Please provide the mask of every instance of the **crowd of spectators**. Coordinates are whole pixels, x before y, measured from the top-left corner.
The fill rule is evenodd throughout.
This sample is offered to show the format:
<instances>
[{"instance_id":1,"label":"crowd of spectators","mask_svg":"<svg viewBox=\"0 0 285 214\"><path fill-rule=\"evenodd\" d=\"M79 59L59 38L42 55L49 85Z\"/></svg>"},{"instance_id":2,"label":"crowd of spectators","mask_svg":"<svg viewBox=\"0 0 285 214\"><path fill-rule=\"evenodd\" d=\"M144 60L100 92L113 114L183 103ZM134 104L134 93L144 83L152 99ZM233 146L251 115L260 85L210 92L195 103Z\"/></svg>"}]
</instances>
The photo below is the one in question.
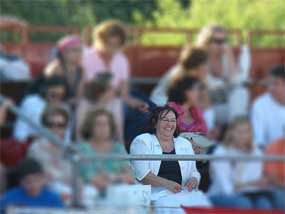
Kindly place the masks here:
<instances>
[{"instance_id":1,"label":"crowd of spectators","mask_svg":"<svg viewBox=\"0 0 285 214\"><path fill-rule=\"evenodd\" d=\"M262 95L251 101L243 64L238 63L229 42L226 28L219 25L209 25L202 29L194 43L185 45L176 63L159 81L149 97L141 93L133 94L129 85L130 75L130 65L123 49L127 42L127 34L124 24L115 20L102 22L94 28L94 44L90 47L86 47L78 35L68 35L57 42L57 55L47 64L41 76L33 81L33 90L26 94L19 106L20 111L36 124L47 128L61 139L63 144L74 143L80 154L91 156L98 154L181 154L249 155L260 156L265 154L278 155L285 155L285 64L278 64L267 72L266 81L266 91ZM156 206L213 206L236 207L254 209L285 209L285 162L280 162L208 161L124 161L102 160L94 162L85 162L79 165L79 183L81 196L93 192L97 198L104 197L107 187L114 184L133 184L137 183L151 185L152 189L151 199ZM72 169L64 151L38 134L36 130L19 117L15 121L13 136L8 139L2 139L0 145L0 205L3 210L10 205L26 206L61 207L69 206L72 192ZM0 103L0 125L4 124L8 109L12 104L13 98L8 102ZM87 206L83 198L81 204Z\"/></svg>"}]
</instances>

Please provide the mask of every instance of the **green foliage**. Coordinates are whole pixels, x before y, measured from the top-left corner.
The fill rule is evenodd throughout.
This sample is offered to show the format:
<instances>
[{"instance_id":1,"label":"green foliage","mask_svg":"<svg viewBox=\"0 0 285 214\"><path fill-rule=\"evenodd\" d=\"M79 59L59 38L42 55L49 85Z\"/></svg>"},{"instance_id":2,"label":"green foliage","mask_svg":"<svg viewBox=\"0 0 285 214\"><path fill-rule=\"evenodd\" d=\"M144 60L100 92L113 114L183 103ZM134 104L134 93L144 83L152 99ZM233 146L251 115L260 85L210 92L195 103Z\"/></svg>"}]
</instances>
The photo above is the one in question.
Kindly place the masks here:
<instances>
[{"instance_id":1,"label":"green foliage","mask_svg":"<svg viewBox=\"0 0 285 214\"><path fill-rule=\"evenodd\" d=\"M134 17L137 23L144 26L166 27L181 28L200 28L210 23L218 23L230 28L236 28L241 29L245 32L258 29L280 29L285 30L284 14L285 8L285 0L192 0L190 5L189 3L187 7L183 7L180 3L175 0L164 0L162 1L157 1L158 5L158 9L153 12L153 20L146 21L144 16L138 11L134 12ZM172 43L181 44L186 40L182 38L170 36L163 38L147 34L142 39L143 43L148 44L153 44ZM278 38L270 37L252 41L261 45L285 45L285 36L282 38Z\"/></svg>"}]
</instances>

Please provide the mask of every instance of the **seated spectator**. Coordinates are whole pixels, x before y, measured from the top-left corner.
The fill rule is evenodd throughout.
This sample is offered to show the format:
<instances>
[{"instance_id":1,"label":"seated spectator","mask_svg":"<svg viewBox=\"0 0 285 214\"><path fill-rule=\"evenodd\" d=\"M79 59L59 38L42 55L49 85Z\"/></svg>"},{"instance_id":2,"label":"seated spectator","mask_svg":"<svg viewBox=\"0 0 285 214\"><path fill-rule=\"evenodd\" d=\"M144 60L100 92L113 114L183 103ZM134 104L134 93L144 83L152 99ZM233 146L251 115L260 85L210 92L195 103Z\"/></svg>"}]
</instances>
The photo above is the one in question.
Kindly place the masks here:
<instances>
[{"instance_id":1,"label":"seated spectator","mask_svg":"<svg viewBox=\"0 0 285 214\"><path fill-rule=\"evenodd\" d=\"M201 80L205 79L207 72L207 52L202 48L194 47L190 45L186 45L181 53L178 61L176 65L171 68L160 80L156 86L153 90L150 98L152 102L159 106L162 106L166 104L168 100L167 93L169 87L171 82L177 75L188 74Z\"/></svg>"},{"instance_id":2,"label":"seated spectator","mask_svg":"<svg viewBox=\"0 0 285 214\"><path fill-rule=\"evenodd\" d=\"M82 153L87 156L96 156L96 154L126 154L123 144L115 141L115 133L116 133L114 120L112 114L105 110L99 109L98 110L92 111L87 114L84 122L81 129L83 138L87 141L79 144L79 148ZM116 183L133 183L134 181L131 175L129 166L128 162L122 161L117 161L109 160L101 161L99 160L95 162L86 162L81 164L80 171L81 176L84 181L94 185L101 193L105 190L107 186Z\"/></svg>"},{"instance_id":3,"label":"seated spectator","mask_svg":"<svg viewBox=\"0 0 285 214\"><path fill-rule=\"evenodd\" d=\"M120 99L116 97L114 89L111 85L112 77L110 73L102 73L97 76L99 77L94 78L92 81L86 82L84 86L83 95L78 104L77 113L76 112L77 131L79 131L88 113L89 112L98 109L104 109L110 112L115 120L116 130L116 137L123 143L123 128L124 124L123 113L123 107Z\"/></svg>"},{"instance_id":4,"label":"seated spectator","mask_svg":"<svg viewBox=\"0 0 285 214\"><path fill-rule=\"evenodd\" d=\"M227 161L212 161L210 164L210 169L212 177L212 184L209 190L209 194L213 204L217 206L223 206L247 208L272 209L273 205L271 201L271 193L268 183L268 178L263 175L263 163L260 161L252 161L248 162L244 161L237 161L233 162ZM229 128L225 139L222 145L217 146L213 154L216 155L250 155L261 156L262 154L261 150L253 144L252 139L251 127L248 118L238 117L231 124Z\"/></svg>"},{"instance_id":5,"label":"seated spectator","mask_svg":"<svg viewBox=\"0 0 285 214\"><path fill-rule=\"evenodd\" d=\"M140 183L147 185L151 185L152 189L152 199L155 205L155 206L180 207L181 205L190 206L208 206L210 205L206 197L201 192L197 191L200 179L200 175L196 168L196 161L144 161L130 161L134 170L136 178ZM130 149L130 153L134 155L146 155L169 154L174 154L181 155L185 154L189 155L194 154L191 144L186 139L179 137L177 137L178 133L177 123L178 115L173 108L166 106L164 107L157 107L152 113L149 124L151 131L137 136L132 143Z\"/></svg>"},{"instance_id":6,"label":"seated spectator","mask_svg":"<svg viewBox=\"0 0 285 214\"><path fill-rule=\"evenodd\" d=\"M20 181L20 185L14 188L9 190L1 197L0 201L0 205L1 213L5 211L9 206L32 207L63 208L63 204L59 197L46 186L46 181L43 170L40 164L36 161L32 159L24 159L18 166L19 177Z\"/></svg>"},{"instance_id":7,"label":"seated spectator","mask_svg":"<svg viewBox=\"0 0 285 214\"><path fill-rule=\"evenodd\" d=\"M20 110L22 114L28 117L34 122L39 125L40 123L42 113L45 107L49 104L58 104L63 102L66 96L67 91L67 87L66 82L62 77L56 76L52 76L50 77L44 78L43 82L41 85L38 93L32 94L27 95L23 100L20 107ZM17 118L14 129L14 138L20 140L24 140L31 136L37 135L36 131L27 123L23 120L21 118Z\"/></svg>"},{"instance_id":8,"label":"seated spectator","mask_svg":"<svg viewBox=\"0 0 285 214\"><path fill-rule=\"evenodd\" d=\"M168 105L175 109L178 114L177 123L178 127L181 132L193 132L198 133L203 135L207 135L207 127L202 115L202 113L198 106L198 102L200 93L199 90L200 84L198 79L192 78L187 76L183 76L176 80L171 85L168 91Z\"/></svg>"},{"instance_id":9,"label":"seated spectator","mask_svg":"<svg viewBox=\"0 0 285 214\"><path fill-rule=\"evenodd\" d=\"M242 73L234 57L232 49L227 40L227 30L221 25L214 24L205 27L201 30L197 38L196 44L198 47L202 47L206 49L208 54L208 71L206 79L206 84L210 92L211 101L213 105L216 117L217 123L224 124L238 116L246 116L248 112L249 94L246 88L241 84L239 76L243 74Z\"/></svg>"},{"instance_id":10,"label":"seated spectator","mask_svg":"<svg viewBox=\"0 0 285 214\"><path fill-rule=\"evenodd\" d=\"M252 126L253 126L254 141L259 146L263 147L272 142L280 138L285 137L285 65L278 65L271 70L269 74L268 81L268 85L267 92L262 95L255 100L252 106L251 117Z\"/></svg>"},{"instance_id":11,"label":"seated spectator","mask_svg":"<svg viewBox=\"0 0 285 214\"><path fill-rule=\"evenodd\" d=\"M40 162L44 169L47 175L48 181L49 186L55 191L62 196L62 198L67 200L70 199L71 191L71 165L65 158L64 151L62 150L56 145L49 141L45 138L39 138L35 140L31 146L28 151L28 156L33 158ZM43 126L48 128L56 135L61 139L63 144L65 141L65 137L67 129L69 118L68 112L62 107L58 106L47 106L42 115L41 122Z\"/></svg>"},{"instance_id":12,"label":"seated spectator","mask_svg":"<svg viewBox=\"0 0 285 214\"><path fill-rule=\"evenodd\" d=\"M3 166L0 160L0 181L1 179L0 188L0 198L1 198L5 190L6 186L6 171L4 165Z\"/></svg>"},{"instance_id":13,"label":"seated spectator","mask_svg":"<svg viewBox=\"0 0 285 214\"><path fill-rule=\"evenodd\" d=\"M127 37L125 29L122 23L114 20L110 20L102 23L95 27L94 32L94 46L84 54L82 63L85 73L84 79L88 82L98 75L97 74L107 71L111 73L113 77L112 81L112 85L114 89L128 106L132 108L137 109L141 111L147 111L148 105L144 102L129 95L129 89L128 85L130 69L129 63L127 58L121 50L126 43Z\"/></svg>"},{"instance_id":14,"label":"seated spectator","mask_svg":"<svg viewBox=\"0 0 285 214\"><path fill-rule=\"evenodd\" d=\"M283 162L265 162L264 171L266 176L268 176L270 180L270 185L271 185L276 188L273 195L274 199L276 203L276 208L280 209L285 210L285 163ZM281 155L285 156L285 139L283 138L278 140L277 140L266 147L265 153L268 155Z\"/></svg>"},{"instance_id":15,"label":"seated spectator","mask_svg":"<svg viewBox=\"0 0 285 214\"><path fill-rule=\"evenodd\" d=\"M68 87L67 96L70 98L75 98L75 96L79 95L79 88L81 83L81 79L83 72L81 65L82 51L82 43L80 37L76 35L70 35L64 37L58 41L57 46L57 57L49 63L46 67L44 71L44 75L48 77L54 75L62 76L66 80Z\"/></svg>"},{"instance_id":16,"label":"seated spectator","mask_svg":"<svg viewBox=\"0 0 285 214\"><path fill-rule=\"evenodd\" d=\"M32 137L24 141L20 141L16 139L12 138L7 138L5 139L0 139L0 163L4 166L8 168L16 166L18 162L22 160L25 157L27 149L28 149L32 141ZM8 108L12 105L12 102L13 101L10 100L6 101L2 102L4 103L0 103L0 128L2 128L2 126L5 122Z\"/></svg>"},{"instance_id":17,"label":"seated spectator","mask_svg":"<svg viewBox=\"0 0 285 214\"><path fill-rule=\"evenodd\" d=\"M24 59L19 56L6 53L6 52L4 48L0 43L0 82L9 81L24 81L31 80L31 75L29 66L24 60Z\"/></svg>"}]
</instances>

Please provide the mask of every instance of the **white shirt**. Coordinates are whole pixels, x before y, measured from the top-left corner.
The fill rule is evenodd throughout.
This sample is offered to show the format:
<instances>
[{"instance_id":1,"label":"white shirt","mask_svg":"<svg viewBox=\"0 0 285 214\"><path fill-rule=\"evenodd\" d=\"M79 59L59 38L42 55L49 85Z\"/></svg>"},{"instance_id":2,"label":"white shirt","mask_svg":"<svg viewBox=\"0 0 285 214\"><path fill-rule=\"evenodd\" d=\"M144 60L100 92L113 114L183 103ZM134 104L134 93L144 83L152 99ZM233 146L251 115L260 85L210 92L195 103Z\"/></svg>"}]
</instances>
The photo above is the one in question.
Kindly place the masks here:
<instances>
[{"instance_id":1,"label":"white shirt","mask_svg":"<svg viewBox=\"0 0 285 214\"><path fill-rule=\"evenodd\" d=\"M257 144L261 145L265 145L270 143L279 138L285 137L285 105L282 105L275 100L269 93L266 93L256 99L252 106L251 119L253 128L254 140Z\"/></svg>"},{"instance_id":2,"label":"white shirt","mask_svg":"<svg viewBox=\"0 0 285 214\"><path fill-rule=\"evenodd\" d=\"M212 182L209 188L208 193L209 195L222 194L232 194L234 191L234 182L233 184L234 178L233 180L234 175L232 169L232 162L228 161L212 161L210 164L210 170L211 180ZM230 149L222 145L218 145L215 150L214 149L213 155L228 155L234 152Z\"/></svg>"},{"instance_id":3,"label":"white shirt","mask_svg":"<svg viewBox=\"0 0 285 214\"><path fill-rule=\"evenodd\" d=\"M165 73L163 77L160 79L158 83L153 90L150 97L151 101L155 103L155 104L159 106L163 106L167 103L168 99L167 91L169 87L170 81L174 75L175 76L180 70L180 66L178 65L174 65L176 66L171 67L171 69Z\"/></svg>"},{"instance_id":4,"label":"white shirt","mask_svg":"<svg viewBox=\"0 0 285 214\"><path fill-rule=\"evenodd\" d=\"M43 112L43 111L47 104L46 101L40 96L35 94L33 95L29 95L25 97L21 104L20 109L21 112L28 117L34 122L39 125L41 124L41 116ZM17 118L14 129L14 134L13 132L14 138L15 138L21 141L26 139L31 135L36 134L36 131L28 124L23 120L19 118Z\"/></svg>"},{"instance_id":5,"label":"white shirt","mask_svg":"<svg viewBox=\"0 0 285 214\"><path fill-rule=\"evenodd\" d=\"M134 155L163 155L162 149L158 140L156 136L152 134L145 133L138 136L134 139L131 145L130 149L130 153ZM151 172L155 175L159 175L158 174L160 167L161 161L148 161L142 160L144 161L131 161L132 167L135 173L136 179L139 181L143 180L148 173ZM197 170L195 161L178 161L180 166L182 178L182 186L184 186L189 179L193 177L197 179L199 184L200 178L200 174ZM177 155L194 155L194 151L193 151L191 143L185 139L181 137L176 137L178 138L174 138L174 143L175 151ZM164 189L157 187L152 187L152 192L158 192Z\"/></svg>"},{"instance_id":6,"label":"white shirt","mask_svg":"<svg viewBox=\"0 0 285 214\"><path fill-rule=\"evenodd\" d=\"M209 195L228 194L235 194L235 187L237 184L246 183L252 181L258 180L262 177L263 163L259 161L252 161L246 162L242 161L238 162L234 161L212 161L210 164L210 173L212 182L208 192ZM245 154L235 149L230 147L226 147L222 145L218 145L213 154L214 155L232 155ZM256 146L250 154L253 155L262 155L262 153ZM240 191L243 191L251 187L246 187Z\"/></svg>"}]
</instances>

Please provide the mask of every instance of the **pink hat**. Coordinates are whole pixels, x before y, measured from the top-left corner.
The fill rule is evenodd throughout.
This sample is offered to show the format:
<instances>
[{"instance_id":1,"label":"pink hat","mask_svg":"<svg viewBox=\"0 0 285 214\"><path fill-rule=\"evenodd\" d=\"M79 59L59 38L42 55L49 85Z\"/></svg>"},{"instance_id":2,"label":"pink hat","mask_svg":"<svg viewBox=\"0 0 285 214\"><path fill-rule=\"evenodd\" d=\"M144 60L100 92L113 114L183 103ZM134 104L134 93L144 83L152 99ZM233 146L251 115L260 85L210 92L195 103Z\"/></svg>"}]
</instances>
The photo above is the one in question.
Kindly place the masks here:
<instances>
[{"instance_id":1,"label":"pink hat","mask_svg":"<svg viewBox=\"0 0 285 214\"><path fill-rule=\"evenodd\" d=\"M82 42L80 37L76 35L68 35L70 36L66 36L59 40L57 44L57 47L59 50L61 52L68 48L70 48L77 45L82 45Z\"/></svg>"}]
</instances>

